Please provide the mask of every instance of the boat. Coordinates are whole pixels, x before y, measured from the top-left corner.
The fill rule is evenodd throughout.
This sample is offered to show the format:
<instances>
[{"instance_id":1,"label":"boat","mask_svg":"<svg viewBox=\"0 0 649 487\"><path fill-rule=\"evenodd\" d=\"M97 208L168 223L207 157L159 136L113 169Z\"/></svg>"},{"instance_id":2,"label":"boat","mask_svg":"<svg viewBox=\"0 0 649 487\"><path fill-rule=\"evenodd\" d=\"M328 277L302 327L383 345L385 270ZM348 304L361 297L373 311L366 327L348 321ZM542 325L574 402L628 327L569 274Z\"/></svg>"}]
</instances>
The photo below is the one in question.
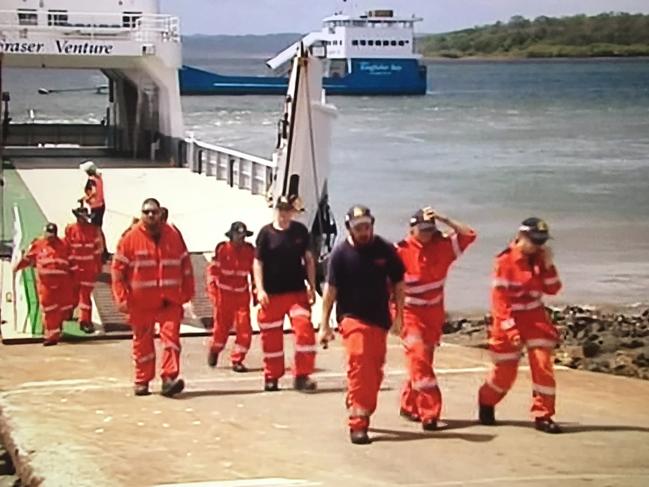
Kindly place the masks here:
<instances>
[{"instance_id":1,"label":"boat","mask_svg":"<svg viewBox=\"0 0 649 487\"><path fill-rule=\"evenodd\" d=\"M423 19L416 17L396 17L393 10L372 10L360 15L352 15L339 12L324 19L322 30L308 34L267 61L267 65L274 74L267 76L228 76L185 65L179 71L180 90L183 95L256 95L282 94L286 92L291 61L300 45L309 49L322 60L324 65L323 86L329 95L424 95L427 90L427 68L421 62L421 56L415 52L414 25Z\"/></svg>"}]
</instances>

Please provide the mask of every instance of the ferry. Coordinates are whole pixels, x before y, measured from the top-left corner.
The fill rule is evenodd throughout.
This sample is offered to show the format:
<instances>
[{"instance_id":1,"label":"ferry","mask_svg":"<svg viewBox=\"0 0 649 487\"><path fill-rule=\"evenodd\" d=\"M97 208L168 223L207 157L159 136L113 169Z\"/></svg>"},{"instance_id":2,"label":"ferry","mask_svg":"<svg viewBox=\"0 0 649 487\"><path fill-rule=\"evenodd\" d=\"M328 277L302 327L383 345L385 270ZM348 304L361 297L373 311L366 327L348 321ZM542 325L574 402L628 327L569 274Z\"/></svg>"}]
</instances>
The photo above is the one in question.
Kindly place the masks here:
<instances>
[{"instance_id":1,"label":"ferry","mask_svg":"<svg viewBox=\"0 0 649 487\"><path fill-rule=\"evenodd\" d=\"M397 17L393 10L371 10L359 16L339 12L324 19L322 30L310 33L266 62L273 74L269 76L227 76L190 66L183 66L179 75L181 93L185 95L213 95L282 94L286 92L291 61L299 44L311 49L322 59L324 66L323 86L329 95L424 95L427 90L427 68L421 62L421 56L415 52L414 26L423 19L416 17Z\"/></svg>"}]
</instances>

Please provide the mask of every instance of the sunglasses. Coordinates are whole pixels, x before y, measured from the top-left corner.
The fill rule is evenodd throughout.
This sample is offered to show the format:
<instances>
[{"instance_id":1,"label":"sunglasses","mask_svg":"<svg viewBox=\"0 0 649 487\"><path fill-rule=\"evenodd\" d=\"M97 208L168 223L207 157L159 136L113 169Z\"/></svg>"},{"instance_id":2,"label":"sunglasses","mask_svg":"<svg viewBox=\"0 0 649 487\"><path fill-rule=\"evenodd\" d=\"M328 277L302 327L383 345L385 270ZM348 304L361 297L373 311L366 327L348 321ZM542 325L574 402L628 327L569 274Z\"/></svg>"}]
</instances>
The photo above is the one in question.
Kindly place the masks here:
<instances>
[{"instance_id":1,"label":"sunglasses","mask_svg":"<svg viewBox=\"0 0 649 487\"><path fill-rule=\"evenodd\" d=\"M156 209L151 209L147 210L142 210L142 213L146 215L156 215L160 214L160 210Z\"/></svg>"},{"instance_id":2,"label":"sunglasses","mask_svg":"<svg viewBox=\"0 0 649 487\"><path fill-rule=\"evenodd\" d=\"M545 245L548 239L530 239L530 240L533 244L537 246L541 246Z\"/></svg>"}]
</instances>

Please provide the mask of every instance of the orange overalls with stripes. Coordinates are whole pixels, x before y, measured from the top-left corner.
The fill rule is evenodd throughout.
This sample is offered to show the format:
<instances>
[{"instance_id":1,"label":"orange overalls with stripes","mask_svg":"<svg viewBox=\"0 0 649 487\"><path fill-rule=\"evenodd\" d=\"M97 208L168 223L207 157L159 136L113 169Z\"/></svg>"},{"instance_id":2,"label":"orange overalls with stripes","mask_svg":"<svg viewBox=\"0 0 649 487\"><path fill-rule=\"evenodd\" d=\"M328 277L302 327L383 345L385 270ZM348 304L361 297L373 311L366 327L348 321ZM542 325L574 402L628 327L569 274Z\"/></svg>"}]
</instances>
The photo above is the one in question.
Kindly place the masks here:
<instances>
[{"instance_id":1,"label":"orange overalls with stripes","mask_svg":"<svg viewBox=\"0 0 649 487\"><path fill-rule=\"evenodd\" d=\"M543 294L557 295L562 285L555 267L546 268L542 256L542 251L533 256L528 256L512 245L496 257L492 295L492 324L490 329L489 346L494 366L479 392L479 403L492 407L502 400L514 383L523 347L527 348L533 384L533 398L531 411L534 418L551 418L555 413L555 402L556 388L553 367L553 350L559 342L559 335L546 310L542 301Z\"/></svg>"},{"instance_id":2,"label":"orange overalls with stripes","mask_svg":"<svg viewBox=\"0 0 649 487\"><path fill-rule=\"evenodd\" d=\"M91 322L92 307L91 296L98 276L101 271L102 261L103 244L99 228L89 223L75 223L67 226L65 230L65 240L70 249L70 261L77 265L74 273L73 306L79 306L79 322Z\"/></svg>"}]
</instances>

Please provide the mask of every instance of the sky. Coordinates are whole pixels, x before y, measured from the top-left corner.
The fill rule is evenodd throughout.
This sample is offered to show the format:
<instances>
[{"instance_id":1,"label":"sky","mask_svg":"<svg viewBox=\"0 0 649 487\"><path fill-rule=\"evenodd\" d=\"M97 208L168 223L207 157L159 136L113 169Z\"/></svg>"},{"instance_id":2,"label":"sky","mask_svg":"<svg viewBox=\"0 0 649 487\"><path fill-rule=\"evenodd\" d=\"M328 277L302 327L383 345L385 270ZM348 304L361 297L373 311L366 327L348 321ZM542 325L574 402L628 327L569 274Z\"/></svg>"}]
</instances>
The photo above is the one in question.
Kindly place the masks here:
<instances>
[{"instance_id":1,"label":"sky","mask_svg":"<svg viewBox=\"0 0 649 487\"><path fill-rule=\"evenodd\" d=\"M405 16L416 15L425 19L417 25L417 32L424 33L444 32L507 20L515 14L531 18L541 15L554 16L563 16L583 13L590 14L613 11L649 14L649 0L348 0L344 2L340 0L160 0L162 11L180 17L183 34L224 34L233 35L290 32L305 33L320 29L322 19L338 10L345 9L360 12L372 9L391 8L398 14Z\"/></svg>"}]
</instances>

